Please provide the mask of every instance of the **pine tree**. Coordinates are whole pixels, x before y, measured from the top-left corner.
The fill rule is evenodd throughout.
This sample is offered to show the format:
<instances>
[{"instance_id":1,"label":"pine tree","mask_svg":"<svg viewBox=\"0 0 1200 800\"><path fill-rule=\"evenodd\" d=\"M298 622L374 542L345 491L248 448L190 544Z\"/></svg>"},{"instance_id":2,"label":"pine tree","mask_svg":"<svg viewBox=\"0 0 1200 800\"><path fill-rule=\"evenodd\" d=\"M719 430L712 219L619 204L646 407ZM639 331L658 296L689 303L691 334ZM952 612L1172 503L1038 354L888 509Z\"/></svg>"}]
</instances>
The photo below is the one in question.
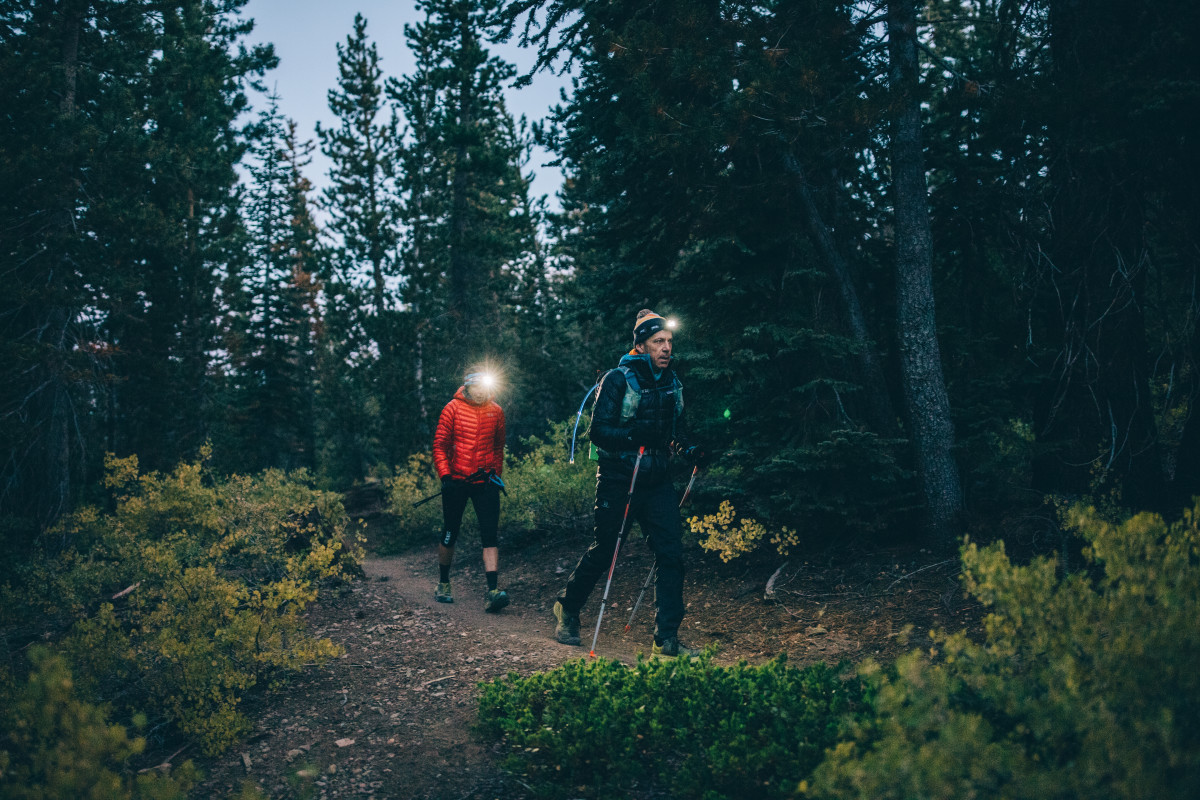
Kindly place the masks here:
<instances>
[{"instance_id":1,"label":"pine tree","mask_svg":"<svg viewBox=\"0 0 1200 800\"><path fill-rule=\"evenodd\" d=\"M1119 1L1079 4L1050 0L1048 16L1053 105L1044 118L1049 131L1050 231L1039 273L1045 289L1037 306L1051 350L1036 406L1036 429L1045 448L1035 464L1034 485L1044 491L1113 493L1134 508L1164 509L1166 476L1151 381L1154 361L1176 364L1160 357L1168 347L1148 340L1149 299L1179 293L1190 297L1196 262L1193 254L1179 275L1153 236L1173 213L1159 204L1165 188L1181 179L1193 186L1196 176L1194 148L1179 138L1180 125L1195 119L1197 71L1176 33L1196 20L1194 4L1176 2L1147 5ZM1195 203L1185 198L1183 207L1194 211Z\"/></svg>"},{"instance_id":2,"label":"pine tree","mask_svg":"<svg viewBox=\"0 0 1200 800\"><path fill-rule=\"evenodd\" d=\"M218 453L236 471L255 471L268 467L291 468L314 465L312 386L314 380L313 341L316 309L312 276L316 269L317 230L307 205L311 185L301 172L308 163L313 144L297 142L295 123L280 116L277 96L271 95L254 131L248 169L252 181L244 216L248 225L248 263L226 283L230 306L225 350L231 354L226 381L226 434Z\"/></svg>"},{"instance_id":3,"label":"pine tree","mask_svg":"<svg viewBox=\"0 0 1200 800\"><path fill-rule=\"evenodd\" d=\"M417 62L414 74L389 82L389 90L408 123L404 182L408 236L405 242L405 303L414 313L414 327L422 356L420 406L428 416L458 385L463 369L495 359L496 353L517 351L520 339L512 314L517 265L534 248L535 224L530 215L529 176L522 174L521 159L527 148L503 102L503 84L515 75L515 68L487 52L486 34L500 6L496 1L432 0L417 7L425 13L424 22L406 28L406 37ZM519 357L503 365L510 387L526 367Z\"/></svg>"},{"instance_id":4,"label":"pine tree","mask_svg":"<svg viewBox=\"0 0 1200 800\"><path fill-rule=\"evenodd\" d=\"M317 127L322 151L333 163L330 173L331 185L324 191L322 205L331 218L328 228L342 252L342 260L336 267L349 283L360 285L365 279L371 304L369 312L379 316L392 305L387 281L397 275L396 241L397 193L394 186L397 151L397 121L384 104L382 77L377 48L367 37L367 20L359 13L355 18L353 33L337 47L339 62L338 89L328 91L328 104L338 121L334 128Z\"/></svg>"},{"instance_id":5,"label":"pine tree","mask_svg":"<svg viewBox=\"0 0 1200 800\"><path fill-rule=\"evenodd\" d=\"M244 106L240 85L271 64L270 48L233 52L249 26L235 17L242 2L164 4L136 2L5 3L0 54L9 99L3 132L3 221L5 262L22 266L6 291L2 316L7 370L0 422L4 440L3 509L45 526L70 504L74 482L108 450L139 453L151 467L166 464L200 442L205 422L203 402L214 312L212 290L226 235L232 231L233 166L240 152L233 121Z\"/></svg>"},{"instance_id":6,"label":"pine tree","mask_svg":"<svg viewBox=\"0 0 1200 800\"><path fill-rule=\"evenodd\" d=\"M5 187L2 215L6 291L0 308L3 336L4 387L0 409L0 442L4 443L0 508L8 515L24 517L23 533L47 526L69 507L72 481L79 471L71 456L78 450L68 421L82 393L69 374L80 367L72 354L81 335L80 319L86 304L86 241L77 235L82 197L80 180L87 166L86 151L103 133L79 108L92 97L85 63L100 43L87 34L89 5L77 1L51 8L35 3L6 5L0 61L7 98L11 98L0 139Z\"/></svg>"},{"instance_id":7,"label":"pine tree","mask_svg":"<svg viewBox=\"0 0 1200 800\"><path fill-rule=\"evenodd\" d=\"M142 285L123 286L121 315L113 319L113 342L130 357L120 362L114 400L115 451L138 453L148 468L162 468L195 451L207 438L214 389L207 366L216 341L216 289L220 267L231 258L238 226L235 165L245 150L236 122L246 105L244 87L275 62L269 48L245 51L238 41L251 27L236 16L246 0L224 0L218 3L185 0L162 8L157 57L150 63L146 112L149 123L149 169L143 176L139 250Z\"/></svg>"},{"instance_id":8,"label":"pine tree","mask_svg":"<svg viewBox=\"0 0 1200 800\"><path fill-rule=\"evenodd\" d=\"M866 201L844 187L859 170L854 159L870 147L879 102L852 90L869 72L860 54L870 51L846 4L803 0L737 8L700 0L679 0L650 7L631 3L586 7L579 24L563 24L556 44L547 36L546 60L558 53L578 60L574 102L560 112L552 142L570 173L564 198L584 313L605 332L597 339L608 351L598 363L609 367L629 344L628 331L638 307L680 314L679 358L693 423L716 450L735 445L730 464L747 476L737 488L783 517L826 531L879 528L909 505L880 363L866 358L889 331L873 310L889 305L858 287L888 285L877 256L851 224ZM872 490L862 491L864 474L872 475ZM568 4L551 4L548 20Z\"/></svg>"},{"instance_id":9,"label":"pine tree","mask_svg":"<svg viewBox=\"0 0 1200 800\"><path fill-rule=\"evenodd\" d=\"M332 238L333 255L322 278L330 304L324 327L325 349L322 396L335 405L326 406L329 414L327 451L352 480L362 478L376 463L395 464L403 458L407 428L402 400L410 393L412 365L397 296L399 276L399 190L396 185L399 146L396 115L385 103L378 51L367 35L367 20L360 14L355 17L354 30L338 48L339 67L338 87L328 93L329 105L338 122L333 128L317 127L323 153L334 163L330 171L331 185L324 191L321 204L331 217L325 230Z\"/></svg>"}]
</instances>

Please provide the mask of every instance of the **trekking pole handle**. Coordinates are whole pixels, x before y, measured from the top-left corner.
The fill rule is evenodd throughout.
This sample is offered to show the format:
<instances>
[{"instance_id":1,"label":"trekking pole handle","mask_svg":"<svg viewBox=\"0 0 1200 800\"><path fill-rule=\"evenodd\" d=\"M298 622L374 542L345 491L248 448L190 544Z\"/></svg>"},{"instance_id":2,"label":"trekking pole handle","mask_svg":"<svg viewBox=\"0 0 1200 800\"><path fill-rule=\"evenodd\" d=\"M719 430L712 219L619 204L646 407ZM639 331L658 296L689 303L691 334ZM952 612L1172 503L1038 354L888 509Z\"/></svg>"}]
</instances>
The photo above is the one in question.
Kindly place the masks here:
<instances>
[{"instance_id":1,"label":"trekking pole handle","mask_svg":"<svg viewBox=\"0 0 1200 800\"><path fill-rule=\"evenodd\" d=\"M698 473L699 465L694 465L691 476L684 493L681 498L679 505L681 508L689 495Z\"/></svg>"}]
</instances>

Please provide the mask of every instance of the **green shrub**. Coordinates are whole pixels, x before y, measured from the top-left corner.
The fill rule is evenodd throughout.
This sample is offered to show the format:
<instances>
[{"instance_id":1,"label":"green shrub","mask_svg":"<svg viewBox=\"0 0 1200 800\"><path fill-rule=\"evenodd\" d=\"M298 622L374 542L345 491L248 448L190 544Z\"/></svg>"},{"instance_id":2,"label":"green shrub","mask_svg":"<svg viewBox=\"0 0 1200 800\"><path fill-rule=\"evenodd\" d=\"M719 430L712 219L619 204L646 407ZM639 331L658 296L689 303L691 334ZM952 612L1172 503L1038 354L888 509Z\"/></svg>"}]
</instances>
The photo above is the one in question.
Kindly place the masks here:
<instances>
[{"instance_id":1,"label":"green shrub","mask_svg":"<svg viewBox=\"0 0 1200 800\"><path fill-rule=\"evenodd\" d=\"M20 584L4 589L5 626L19 626L38 614L72 622L58 649L69 661L82 689L101 698L119 698L126 713L138 708L166 718L197 739L208 754L223 750L247 730L248 724L237 708L250 687L280 678L306 664L320 662L338 653L333 643L306 635L302 614L316 597L318 581L345 578L358 553L348 553L343 543L347 522L338 496L309 488L306 474L269 471L253 477L236 476L218 481L206 473L202 463L183 464L170 474L138 474L136 459L109 459L106 483L115 495L112 514L86 507L64 518L56 535L73 545L53 559L45 558L22 571Z\"/></svg>"},{"instance_id":2,"label":"green shrub","mask_svg":"<svg viewBox=\"0 0 1200 800\"><path fill-rule=\"evenodd\" d=\"M183 798L197 776L189 761L169 776L153 771L133 776L127 761L144 750L145 742L142 738L130 739L122 726L109 723L102 709L78 698L72 678L64 660L43 647L34 647L30 656L33 667L26 682L18 688L7 683L0 695L0 796L16 799L71 800L82 797L106 800L121 798Z\"/></svg>"},{"instance_id":3,"label":"green shrub","mask_svg":"<svg viewBox=\"0 0 1200 800\"><path fill-rule=\"evenodd\" d=\"M560 534L588 534L592 531L596 484L596 463L588 459L588 442L581 434L577 446L575 463L569 462L572 419L565 422L552 424L544 437L530 437L522 440L517 456L509 461L504 477L508 487L502 522L508 532L536 531Z\"/></svg>"},{"instance_id":4,"label":"green shrub","mask_svg":"<svg viewBox=\"0 0 1200 800\"><path fill-rule=\"evenodd\" d=\"M552 424L544 438L529 437L507 455L503 476L507 494L502 498L500 528L506 540L512 541L532 532L583 533L591 530L595 488L595 464L587 458L586 440L581 440L582 447L574 464L569 463L570 427L574 421ZM431 454L423 453L411 457L388 482L388 508L395 518L399 541L388 545L397 549L433 541L442 525L442 510L440 498L413 508L414 503L438 492L440 488ZM468 505L467 521L473 520L473 512Z\"/></svg>"},{"instance_id":5,"label":"green shrub","mask_svg":"<svg viewBox=\"0 0 1200 800\"><path fill-rule=\"evenodd\" d=\"M640 661L633 669L613 660L573 661L556 670L523 678L513 674L483 685L479 708L481 731L505 742L509 752L507 768L525 773L543 796L617 796L638 785L653 785L682 797L790 797L820 760L825 749L833 745L844 717L854 713L863 700L858 682L840 679L838 670L819 664L803 669L790 668L783 657L762 666L719 667L707 656L697 660Z\"/></svg>"},{"instance_id":6,"label":"green shrub","mask_svg":"<svg viewBox=\"0 0 1200 800\"><path fill-rule=\"evenodd\" d=\"M812 796L845 798L1003 797L1008 798L1195 798L1200 775L1200 503L1178 523L1168 525L1157 515L1142 513L1118 524L1106 521L1092 509L1074 509L1070 522L1084 542L1088 569L1061 577L1055 559L1039 559L1025 567L1011 564L1001 544L981 549L969 544L963 551L967 590L990 608L982 644L964 634L934 634L930 652L912 652L887 669L868 664L863 673L876 692L877 717L859 728L854 740L840 744L814 776Z\"/></svg>"},{"instance_id":7,"label":"green shrub","mask_svg":"<svg viewBox=\"0 0 1200 800\"><path fill-rule=\"evenodd\" d=\"M439 492L441 487L434 467L431 453L421 453L410 456L404 467L397 466L394 477L384 481L387 488L387 509L394 517L398 541L388 543L388 549L400 550L434 541L442 523L442 505L439 497L414 508L413 504Z\"/></svg>"}]
</instances>

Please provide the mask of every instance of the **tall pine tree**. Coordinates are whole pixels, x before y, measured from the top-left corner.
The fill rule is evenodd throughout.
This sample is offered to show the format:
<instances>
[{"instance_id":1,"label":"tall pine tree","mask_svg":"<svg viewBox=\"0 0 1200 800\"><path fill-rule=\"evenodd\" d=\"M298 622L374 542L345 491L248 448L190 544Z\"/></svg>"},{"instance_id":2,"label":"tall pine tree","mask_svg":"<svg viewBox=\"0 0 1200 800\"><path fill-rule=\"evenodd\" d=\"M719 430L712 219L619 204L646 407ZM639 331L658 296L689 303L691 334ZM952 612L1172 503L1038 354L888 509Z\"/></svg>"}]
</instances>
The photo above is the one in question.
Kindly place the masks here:
<instances>
[{"instance_id":1,"label":"tall pine tree","mask_svg":"<svg viewBox=\"0 0 1200 800\"><path fill-rule=\"evenodd\" d=\"M320 206L330 215L326 228L332 250L321 278L325 291L327 312L324 319L319 393L325 434L322 438L327 473L358 481L378 463L395 463L404 455L394 442L407 426L395 409L407 393L410 360L397 317L399 203L396 174L399 143L396 118L385 102L377 48L367 35L367 20L360 13L355 19L353 32L338 47L338 87L328 92L329 106L337 121L333 127L317 127L323 153L331 160L330 185L324 190Z\"/></svg>"},{"instance_id":2,"label":"tall pine tree","mask_svg":"<svg viewBox=\"0 0 1200 800\"><path fill-rule=\"evenodd\" d=\"M295 122L282 118L276 95L271 95L255 129L248 168L251 179L244 215L248 229L248 261L225 285L229 306L225 351L231 355L224 376L226 419L217 456L238 471L255 471L268 467L292 468L314 466L313 384L314 380L315 285L312 277L317 267L317 229L307 206L311 184L303 175L313 144L297 142Z\"/></svg>"},{"instance_id":3,"label":"tall pine tree","mask_svg":"<svg viewBox=\"0 0 1200 800\"><path fill-rule=\"evenodd\" d=\"M218 310L215 297L220 268L232 258L239 225L235 165L245 150L237 120L246 107L245 88L275 62L269 47L247 51L239 41L252 27L237 15L246 0L181 0L161 8L158 50L149 67L146 105L149 166L139 177L144 199L138 206L138 281L120 287L120 310L111 317L110 339L117 346L116 381L112 399L114 436L112 450L137 453L148 468L164 468L195 451L208 437L214 387L207 366L216 343Z\"/></svg>"},{"instance_id":4,"label":"tall pine tree","mask_svg":"<svg viewBox=\"0 0 1200 800\"><path fill-rule=\"evenodd\" d=\"M503 87L515 74L515 67L488 53L486 37L501 4L495 1L429 0L417 6L426 16L421 23L406 27L406 37L417 62L414 74L389 82L389 91L408 123L404 179L407 237L404 245L406 306L415 311L414 326L422 357L420 396L426 423L459 384L463 369L488 362L505 373L508 388L519 387L533 366L519 354L521 341L513 313L518 273L528 272L525 259L535 248L536 231L529 195L530 178L521 171L528 145L504 104ZM523 413L510 407L510 416L519 430ZM511 359L500 361L501 353L515 353ZM520 406L520 394L507 396ZM544 418L531 423L543 427Z\"/></svg>"}]
</instances>

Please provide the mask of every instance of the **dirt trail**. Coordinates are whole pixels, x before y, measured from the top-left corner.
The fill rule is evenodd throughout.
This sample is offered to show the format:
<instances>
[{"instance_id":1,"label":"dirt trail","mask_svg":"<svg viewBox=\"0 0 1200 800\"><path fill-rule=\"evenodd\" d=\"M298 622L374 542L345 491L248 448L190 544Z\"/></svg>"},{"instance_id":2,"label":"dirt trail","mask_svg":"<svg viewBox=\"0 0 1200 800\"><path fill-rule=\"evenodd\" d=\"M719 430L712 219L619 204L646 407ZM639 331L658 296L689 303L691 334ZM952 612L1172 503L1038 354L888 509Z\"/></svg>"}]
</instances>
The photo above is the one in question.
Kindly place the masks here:
<instances>
[{"instance_id":1,"label":"dirt trail","mask_svg":"<svg viewBox=\"0 0 1200 800\"><path fill-rule=\"evenodd\" d=\"M586 654L586 648L563 646L552 639L554 621L549 609L569 567L565 550L556 556L542 551L542 564L525 564L500 575L513 603L497 614L483 612L484 577L480 565L456 567L452 577L456 602L447 605L432 600L436 571L434 552L424 550L402 556L368 559L363 565L366 578L312 609L309 620L313 634L328 637L345 648L345 654L326 669L314 669L244 710L256 720L256 730L243 745L214 761L201 764L208 777L197 796L228 791L249 778L271 797L522 798L530 795L524 785L501 772L497 754L474 733L479 683L516 671L523 674L550 669ZM628 606L619 603L597 647L599 655L633 661L632 641L622 633ZM652 599L638 615L653 618ZM646 557L629 559L625 566L647 564Z\"/></svg>"},{"instance_id":2,"label":"dirt trail","mask_svg":"<svg viewBox=\"0 0 1200 800\"><path fill-rule=\"evenodd\" d=\"M501 752L474 732L480 683L513 672L526 675L586 656L603 583L582 611L584 647L567 647L554 641L550 607L586 543L584 539L528 541L523 548L501 548L501 585L513 600L499 615L483 612L484 579L477 549L461 547L452 576L456 603L435 603L436 557L432 546L397 557L367 559L364 579L322 598L307 615L311 632L340 644L346 653L327 667L313 667L278 690L254 697L243 709L256 727L243 743L218 759L196 759L208 777L193 797L227 796L249 778L271 798L336 798L349 797L518 800L532 796L526 786L500 769ZM777 601L763 602L763 589L778 564L724 565L692 548L687 553L686 616L680 636L689 643L718 645L717 663L762 662L783 652L796 664L892 653L901 647L895 634L910 622L920 631L968 619L951 572L928 568L925 553L882 551L837 564L797 562L779 573ZM651 645L654 595L649 591L630 633L622 630L653 557L637 539L623 548L597 649L599 655L631 662Z\"/></svg>"}]
</instances>

